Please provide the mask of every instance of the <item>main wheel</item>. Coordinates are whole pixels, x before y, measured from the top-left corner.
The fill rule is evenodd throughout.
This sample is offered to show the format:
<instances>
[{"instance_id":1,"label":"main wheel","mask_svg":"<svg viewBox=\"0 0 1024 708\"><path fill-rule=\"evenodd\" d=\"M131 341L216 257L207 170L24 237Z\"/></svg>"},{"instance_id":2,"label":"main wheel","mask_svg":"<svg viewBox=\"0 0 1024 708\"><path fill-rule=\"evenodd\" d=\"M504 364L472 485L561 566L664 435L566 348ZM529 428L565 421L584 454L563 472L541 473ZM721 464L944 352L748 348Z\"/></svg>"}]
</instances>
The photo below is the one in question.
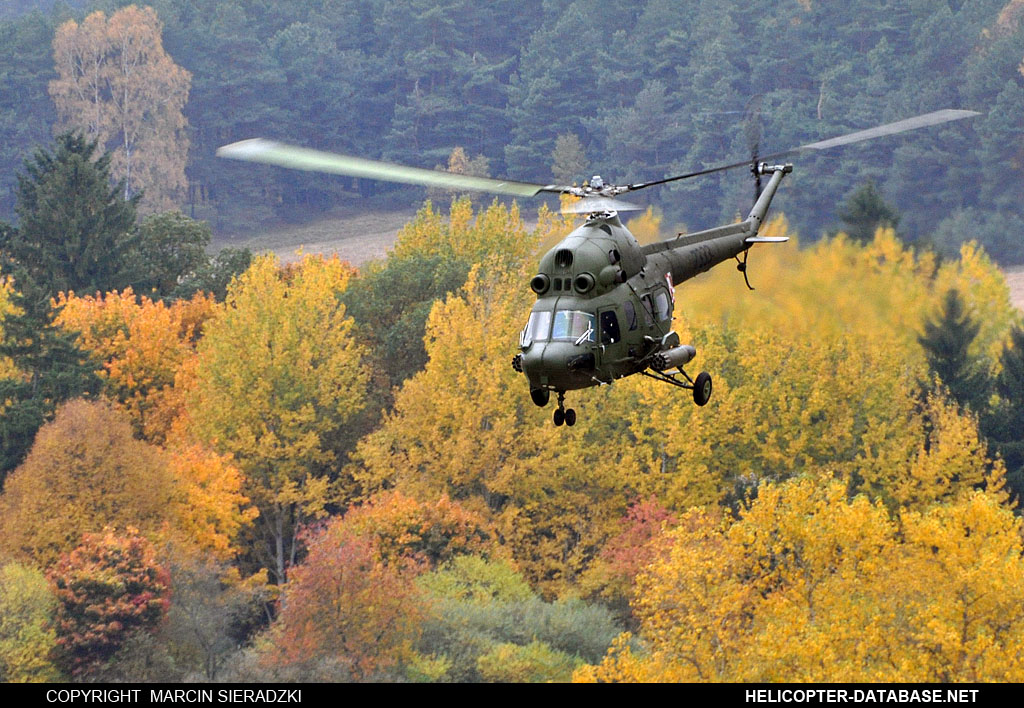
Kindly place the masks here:
<instances>
[{"instance_id":1,"label":"main wheel","mask_svg":"<svg viewBox=\"0 0 1024 708\"><path fill-rule=\"evenodd\" d=\"M575 425L576 419L576 414L575 410L570 408L566 410L565 415L565 423L567 426L571 426Z\"/></svg>"},{"instance_id":2,"label":"main wheel","mask_svg":"<svg viewBox=\"0 0 1024 708\"><path fill-rule=\"evenodd\" d=\"M555 426L561 426L565 422L566 418L564 411L561 409L555 409L553 416L553 421Z\"/></svg>"},{"instance_id":3,"label":"main wheel","mask_svg":"<svg viewBox=\"0 0 1024 708\"><path fill-rule=\"evenodd\" d=\"M712 380L710 375L706 372L701 372L697 377L694 383L693 392L693 398L696 405L703 406L709 401L712 393Z\"/></svg>"}]
</instances>

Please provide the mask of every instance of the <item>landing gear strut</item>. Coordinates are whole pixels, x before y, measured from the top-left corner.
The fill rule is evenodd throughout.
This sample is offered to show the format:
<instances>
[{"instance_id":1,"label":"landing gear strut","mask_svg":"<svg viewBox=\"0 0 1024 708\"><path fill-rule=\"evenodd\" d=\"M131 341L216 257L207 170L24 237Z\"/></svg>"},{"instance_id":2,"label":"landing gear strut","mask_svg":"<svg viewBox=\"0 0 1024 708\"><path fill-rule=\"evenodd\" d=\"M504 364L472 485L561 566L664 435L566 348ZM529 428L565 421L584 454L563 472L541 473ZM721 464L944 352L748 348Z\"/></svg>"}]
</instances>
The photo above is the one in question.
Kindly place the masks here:
<instances>
[{"instance_id":1,"label":"landing gear strut","mask_svg":"<svg viewBox=\"0 0 1024 708\"><path fill-rule=\"evenodd\" d=\"M564 409L564 399L565 395L564 391L558 391L558 408L554 411L553 418L553 422L555 426L561 426L563 423L568 426L573 426L576 421L576 413L574 409Z\"/></svg>"},{"instance_id":2,"label":"landing gear strut","mask_svg":"<svg viewBox=\"0 0 1024 708\"><path fill-rule=\"evenodd\" d=\"M710 399L712 392L712 383L711 376L706 372L701 372L694 381L682 369L678 369L678 374L685 378L685 382L677 379L675 373L669 374L657 371L646 371L639 372L646 376L680 388L691 390L693 395L693 400L697 406L704 406Z\"/></svg>"}]
</instances>

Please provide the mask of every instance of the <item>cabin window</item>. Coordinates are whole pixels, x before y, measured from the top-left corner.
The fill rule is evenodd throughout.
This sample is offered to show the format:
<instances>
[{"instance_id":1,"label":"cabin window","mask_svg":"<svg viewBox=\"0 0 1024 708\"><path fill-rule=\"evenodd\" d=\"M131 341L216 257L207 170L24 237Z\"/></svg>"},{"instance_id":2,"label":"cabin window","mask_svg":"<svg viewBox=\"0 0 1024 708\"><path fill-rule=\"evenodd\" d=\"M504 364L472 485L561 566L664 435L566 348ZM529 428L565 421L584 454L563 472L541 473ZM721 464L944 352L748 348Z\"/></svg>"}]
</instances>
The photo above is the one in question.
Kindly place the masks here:
<instances>
[{"instance_id":1,"label":"cabin window","mask_svg":"<svg viewBox=\"0 0 1024 708\"><path fill-rule=\"evenodd\" d=\"M632 301L626 300L623 305L628 329L633 332L637 327L637 315L635 307Z\"/></svg>"},{"instance_id":2,"label":"cabin window","mask_svg":"<svg viewBox=\"0 0 1024 708\"><path fill-rule=\"evenodd\" d=\"M563 339L575 341L583 337L583 341L595 342L595 318L592 314L580 311L560 310L554 313L553 329L551 335L552 339Z\"/></svg>"},{"instance_id":3,"label":"cabin window","mask_svg":"<svg viewBox=\"0 0 1024 708\"><path fill-rule=\"evenodd\" d=\"M663 290L659 290L656 294L655 299L655 307L658 321L663 321L671 318L671 310L668 297L667 292Z\"/></svg>"},{"instance_id":4,"label":"cabin window","mask_svg":"<svg viewBox=\"0 0 1024 708\"><path fill-rule=\"evenodd\" d=\"M621 339L618 321L615 312L611 310L605 310L600 313L601 341L602 344L614 344Z\"/></svg>"}]
</instances>

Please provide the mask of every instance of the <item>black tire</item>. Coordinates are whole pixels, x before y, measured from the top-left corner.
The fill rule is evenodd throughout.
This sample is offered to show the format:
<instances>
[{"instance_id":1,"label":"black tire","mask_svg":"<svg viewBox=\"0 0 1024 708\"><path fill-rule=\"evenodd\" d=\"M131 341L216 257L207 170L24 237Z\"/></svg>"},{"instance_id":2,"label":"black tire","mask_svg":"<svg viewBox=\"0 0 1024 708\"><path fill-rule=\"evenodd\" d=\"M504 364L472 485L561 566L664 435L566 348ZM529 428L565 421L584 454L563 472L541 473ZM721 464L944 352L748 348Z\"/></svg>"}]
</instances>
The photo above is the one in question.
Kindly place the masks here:
<instances>
[{"instance_id":1,"label":"black tire","mask_svg":"<svg viewBox=\"0 0 1024 708\"><path fill-rule=\"evenodd\" d=\"M694 383L693 392L693 397L694 401L697 406L704 406L710 399L712 392L712 380L710 375L706 372L701 372L697 377Z\"/></svg>"},{"instance_id":2,"label":"black tire","mask_svg":"<svg viewBox=\"0 0 1024 708\"><path fill-rule=\"evenodd\" d=\"M567 426L571 426L575 425L577 416L575 410L570 408L566 410L565 415L565 423Z\"/></svg>"},{"instance_id":3,"label":"black tire","mask_svg":"<svg viewBox=\"0 0 1024 708\"><path fill-rule=\"evenodd\" d=\"M530 394L533 403L539 407L545 407L549 401L550 395L550 391L547 389L531 389Z\"/></svg>"},{"instance_id":4,"label":"black tire","mask_svg":"<svg viewBox=\"0 0 1024 708\"><path fill-rule=\"evenodd\" d=\"M553 416L553 421L555 426L561 426L565 421L565 412L561 409L555 409Z\"/></svg>"}]
</instances>

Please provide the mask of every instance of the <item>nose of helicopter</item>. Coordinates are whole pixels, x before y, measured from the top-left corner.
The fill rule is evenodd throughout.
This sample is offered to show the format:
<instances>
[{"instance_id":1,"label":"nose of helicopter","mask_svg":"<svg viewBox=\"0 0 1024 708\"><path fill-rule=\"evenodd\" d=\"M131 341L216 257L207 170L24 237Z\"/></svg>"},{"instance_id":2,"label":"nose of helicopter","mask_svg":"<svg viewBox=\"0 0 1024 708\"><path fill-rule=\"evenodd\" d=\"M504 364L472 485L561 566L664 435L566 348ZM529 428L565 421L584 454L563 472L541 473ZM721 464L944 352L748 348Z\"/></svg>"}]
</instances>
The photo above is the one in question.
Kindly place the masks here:
<instances>
[{"instance_id":1,"label":"nose of helicopter","mask_svg":"<svg viewBox=\"0 0 1024 708\"><path fill-rule=\"evenodd\" d=\"M550 387L560 390L568 390L584 388L593 384L593 371L595 367L595 356L589 349L566 342L534 342L522 355L522 363L523 371L529 379L531 388Z\"/></svg>"}]
</instances>

